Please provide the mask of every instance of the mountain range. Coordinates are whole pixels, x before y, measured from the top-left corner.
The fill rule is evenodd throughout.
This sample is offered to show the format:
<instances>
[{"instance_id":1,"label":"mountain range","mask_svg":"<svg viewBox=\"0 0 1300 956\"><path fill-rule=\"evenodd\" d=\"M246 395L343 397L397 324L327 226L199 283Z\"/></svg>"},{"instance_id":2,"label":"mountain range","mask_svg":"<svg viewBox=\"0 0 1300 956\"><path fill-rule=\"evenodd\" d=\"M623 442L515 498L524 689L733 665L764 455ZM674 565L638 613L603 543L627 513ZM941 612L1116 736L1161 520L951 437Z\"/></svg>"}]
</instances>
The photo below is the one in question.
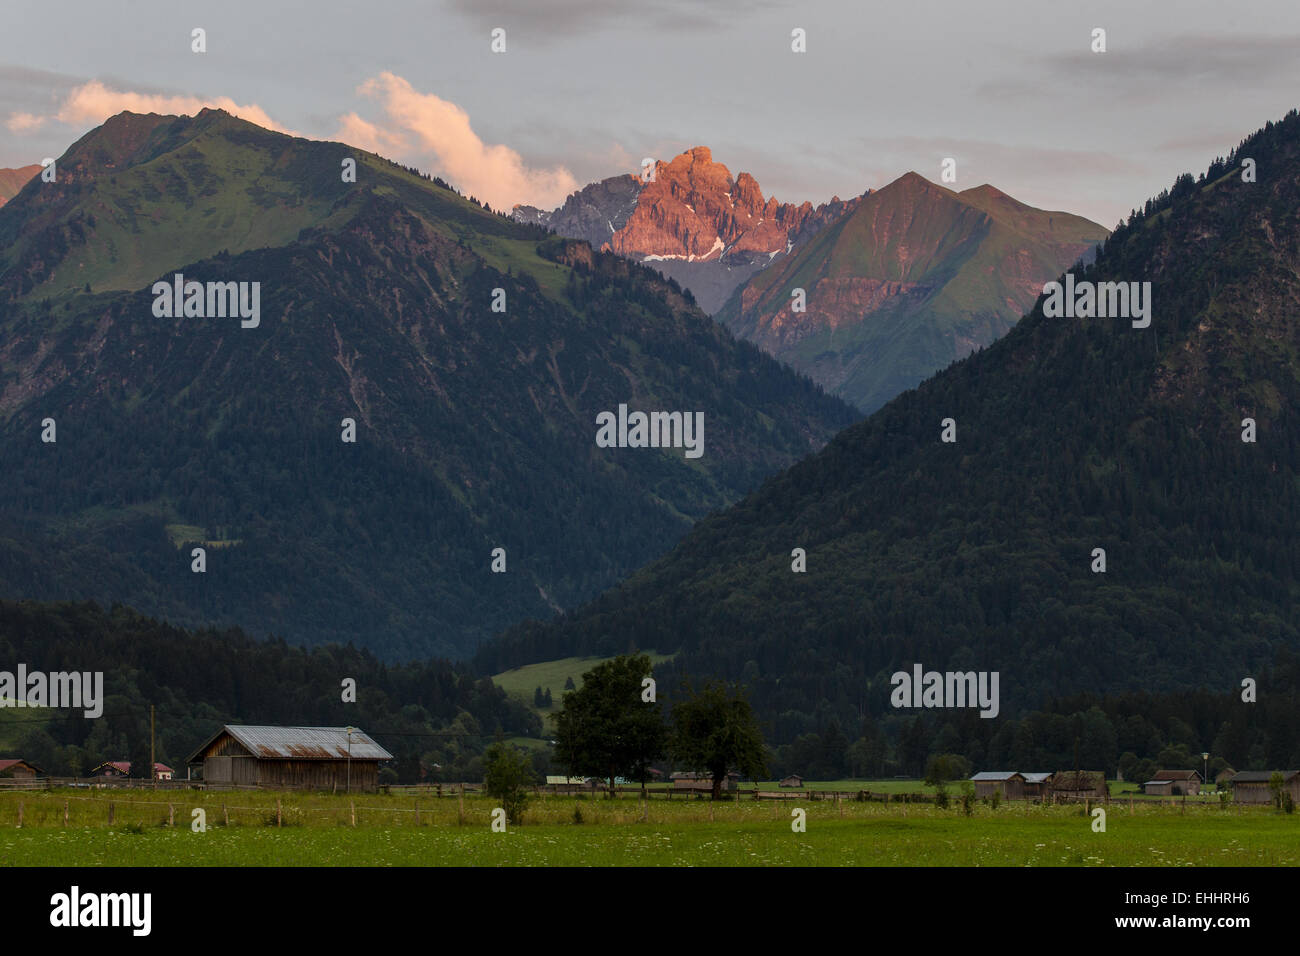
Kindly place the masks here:
<instances>
[{"instance_id":1,"label":"mountain range","mask_svg":"<svg viewBox=\"0 0 1300 956\"><path fill-rule=\"evenodd\" d=\"M572 614L516 627L479 653L478 665L492 672L534 661L639 648L676 656L655 672L662 688L683 676L718 675L744 684L784 741L834 721L851 727L862 714L895 715L891 674L914 669L1000 673L1002 715L1023 713L1060 694L1181 691L1195 686L1236 692L1278 653L1300 645L1300 545L1290 520L1300 512L1300 332L1292 317L1300 299L1300 116L1294 111L1245 140L1230 157L1217 159L1198 177L1186 173L1108 237L1093 260L1062 279L1083 301L1098 290L1130 307L1106 315L1046 306L1062 291L1045 286L1033 308L999 340L901 395L735 505L703 520L671 552ZM972 198L985 205L1002 201L985 189ZM1139 295L1151 307L1144 320L1133 307Z\"/></svg>"},{"instance_id":2,"label":"mountain range","mask_svg":"<svg viewBox=\"0 0 1300 956\"><path fill-rule=\"evenodd\" d=\"M516 206L512 214L518 220L551 228L563 236L584 239L596 249L608 249L632 260L648 264L688 289L701 307L711 313L718 310L738 285L810 238L856 203L837 198L816 207L807 201L798 206L765 197L755 178L745 171L733 178L726 166L713 160L710 148L698 145L667 162L657 160L645 178L628 174L603 179L572 194L560 208L549 212L529 206Z\"/></svg>"},{"instance_id":3,"label":"mountain range","mask_svg":"<svg viewBox=\"0 0 1300 956\"><path fill-rule=\"evenodd\" d=\"M702 145L656 165L650 182L629 174L606 179L573 193L559 209L549 212L518 205L512 215L651 266L678 281L702 307L733 330L859 408L869 412L941 368L1002 336L1031 305L1042 284L1078 260L1087 261L1108 230L1077 215L1035 209L986 184L956 193L910 172L879 190L817 206L782 203L764 195L756 180L745 171L735 177ZM797 289L804 293L797 312L791 301Z\"/></svg>"},{"instance_id":4,"label":"mountain range","mask_svg":"<svg viewBox=\"0 0 1300 956\"><path fill-rule=\"evenodd\" d=\"M353 642L389 659L462 654L514 622L578 604L668 549L696 520L753 490L763 478L814 451L856 417L852 409L711 321L673 282L626 260L492 213L440 182L346 145L287 137L210 109L192 117L120 114L81 138L58 160L58 180L26 189L0 210L0 591L10 597L123 602L183 625L231 625L304 643ZM704 416L702 456L671 447L598 447L597 417L621 408ZM222 297L226 284L259 308L257 319L236 318ZM204 284L183 306L170 290L188 281Z\"/></svg>"}]
</instances>

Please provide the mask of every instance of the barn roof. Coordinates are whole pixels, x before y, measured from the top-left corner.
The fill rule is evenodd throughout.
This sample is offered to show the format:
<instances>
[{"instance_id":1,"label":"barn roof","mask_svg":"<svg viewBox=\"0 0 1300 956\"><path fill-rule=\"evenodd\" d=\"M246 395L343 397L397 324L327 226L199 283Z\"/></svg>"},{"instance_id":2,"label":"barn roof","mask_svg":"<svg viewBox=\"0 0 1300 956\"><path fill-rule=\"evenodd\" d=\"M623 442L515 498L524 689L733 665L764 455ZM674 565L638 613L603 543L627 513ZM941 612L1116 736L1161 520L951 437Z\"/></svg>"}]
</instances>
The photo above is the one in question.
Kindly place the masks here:
<instances>
[{"instance_id":1,"label":"barn roof","mask_svg":"<svg viewBox=\"0 0 1300 956\"><path fill-rule=\"evenodd\" d=\"M349 745L348 727L287 727L226 725L203 744L191 757L189 762L196 762L204 751L224 734L228 734L253 756L260 759L332 760L351 758L355 760L391 760L393 756L362 731L353 726Z\"/></svg>"},{"instance_id":2,"label":"barn roof","mask_svg":"<svg viewBox=\"0 0 1300 956\"><path fill-rule=\"evenodd\" d=\"M1190 780L1193 778L1200 779L1200 775L1197 771L1191 770L1159 770L1155 776L1155 780Z\"/></svg>"},{"instance_id":3,"label":"barn roof","mask_svg":"<svg viewBox=\"0 0 1300 956\"><path fill-rule=\"evenodd\" d=\"M41 772L40 768L20 758L8 758L4 759L0 759L0 773L18 765L23 765L38 773Z\"/></svg>"},{"instance_id":4,"label":"barn roof","mask_svg":"<svg viewBox=\"0 0 1300 956\"><path fill-rule=\"evenodd\" d=\"M1247 783L1266 783L1270 781L1272 774L1276 771L1244 771L1236 773L1231 779L1231 782L1236 783L1242 782ZM1300 771L1280 771L1284 780L1288 780L1300 772Z\"/></svg>"},{"instance_id":5,"label":"barn roof","mask_svg":"<svg viewBox=\"0 0 1300 956\"><path fill-rule=\"evenodd\" d=\"M1051 772L1020 772L1026 783L1043 783L1048 781L1053 775Z\"/></svg>"},{"instance_id":6,"label":"barn roof","mask_svg":"<svg viewBox=\"0 0 1300 956\"><path fill-rule=\"evenodd\" d=\"M1019 775L1017 772L981 772L974 775L969 779L975 782L998 781L1005 781Z\"/></svg>"}]
</instances>

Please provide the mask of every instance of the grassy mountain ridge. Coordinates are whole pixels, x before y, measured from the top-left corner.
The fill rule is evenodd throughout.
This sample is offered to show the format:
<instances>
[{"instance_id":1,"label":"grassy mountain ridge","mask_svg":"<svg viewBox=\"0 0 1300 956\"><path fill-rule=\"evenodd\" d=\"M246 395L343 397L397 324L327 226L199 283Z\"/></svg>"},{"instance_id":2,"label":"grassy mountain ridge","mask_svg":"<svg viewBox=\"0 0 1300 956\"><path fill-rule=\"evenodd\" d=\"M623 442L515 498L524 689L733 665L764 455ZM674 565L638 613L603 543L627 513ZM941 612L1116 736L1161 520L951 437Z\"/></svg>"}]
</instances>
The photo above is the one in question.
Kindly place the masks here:
<instances>
[{"instance_id":1,"label":"grassy mountain ridge","mask_svg":"<svg viewBox=\"0 0 1300 956\"><path fill-rule=\"evenodd\" d=\"M34 598L121 601L187 625L222 624L310 643L354 641L390 658L461 653L514 620L577 603L667 548L697 518L730 502L775 470L812 451L853 418L852 410L720 328L655 273L491 213L437 183L340 144L302 142L210 110L193 119L123 117L84 139L60 163L60 182L28 191L0 211L0 236L23 236L0 254L0 392L0 465L8 476L0 514L0 593ZM705 457L687 460L680 449L599 449L594 444L596 414L625 402L636 408L705 412ZM237 319L156 319L149 285L175 271L193 279L261 283L261 324L243 329ZM209 549L205 574L188 569L195 545ZM341 182L341 161L358 158L357 184ZM46 416L58 421L57 444L38 440ZM237 213L228 227L203 228L226 206ZM488 568L495 547L507 548L506 574ZM340 441L343 418L357 422L356 444ZM97 270L90 294L77 286L88 269ZM498 288L505 294L506 312L490 309Z\"/></svg>"},{"instance_id":2,"label":"grassy mountain ridge","mask_svg":"<svg viewBox=\"0 0 1300 956\"><path fill-rule=\"evenodd\" d=\"M870 412L947 364L1003 335L1032 303L1041 284L1087 253L1106 231L1082 217L1030 208L986 184L957 193L909 172L884 188L861 198L854 207L785 261L779 261L743 285L716 316L739 335L808 374L838 395ZM793 313L791 295L796 288L806 291L807 312Z\"/></svg>"},{"instance_id":3,"label":"grassy mountain ridge","mask_svg":"<svg viewBox=\"0 0 1300 956\"><path fill-rule=\"evenodd\" d=\"M1079 281L1151 281L1155 306L1150 328L1134 330L1129 319L1047 319L1040 302L1003 339L902 395L725 512L702 520L674 550L574 614L514 628L480 653L479 665L496 670L532 661L639 646L674 653L677 672L741 678L788 738L832 719L849 727L861 712L889 713L890 673L919 661L932 670L999 670L1003 713L1023 712L1059 695L1236 686L1280 650L1300 647L1296 613L1300 552L1288 519L1300 512L1300 338L1291 319L1300 291L1300 118L1294 113L1255 134L1196 180L1188 173L1108 239L1094 263L1075 273ZM807 574L791 573L791 549L807 548ZM1238 159L1257 161L1259 182L1242 182ZM1257 420L1258 443L1241 442L1244 417ZM939 441L944 418L956 419L957 443ZM1107 572L1092 573L1093 548L1107 550Z\"/></svg>"}]
</instances>

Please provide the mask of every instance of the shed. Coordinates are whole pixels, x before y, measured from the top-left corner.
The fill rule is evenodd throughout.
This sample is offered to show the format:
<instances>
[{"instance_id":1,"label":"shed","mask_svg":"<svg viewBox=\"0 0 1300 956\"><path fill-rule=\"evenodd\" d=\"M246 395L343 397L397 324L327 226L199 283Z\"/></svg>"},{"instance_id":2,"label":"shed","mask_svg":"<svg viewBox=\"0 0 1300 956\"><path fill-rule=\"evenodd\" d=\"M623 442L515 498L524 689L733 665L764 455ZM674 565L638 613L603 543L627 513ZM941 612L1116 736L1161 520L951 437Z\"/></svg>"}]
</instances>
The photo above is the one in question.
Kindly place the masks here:
<instances>
[{"instance_id":1,"label":"shed","mask_svg":"<svg viewBox=\"0 0 1300 956\"><path fill-rule=\"evenodd\" d=\"M1051 781L1053 776L1051 772L1019 772L1024 781L1024 795L1026 799L1040 799L1047 795L1050 789Z\"/></svg>"},{"instance_id":2,"label":"shed","mask_svg":"<svg viewBox=\"0 0 1300 956\"><path fill-rule=\"evenodd\" d=\"M1147 795L1164 796L1168 796L1173 794L1174 781L1169 779L1153 779L1142 784L1143 793Z\"/></svg>"},{"instance_id":3,"label":"shed","mask_svg":"<svg viewBox=\"0 0 1300 956\"><path fill-rule=\"evenodd\" d=\"M669 776L674 790L699 790L711 792L712 788L712 776L706 773L684 772L675 772ZM725 791L736 791L739 780L739 774L735 772L729 772L722 782L721 789Z\"/></svg>"},{"instance_id":4,"label":"shed","mask_svg":"<svg viewBox=\"0 0 1300 956\"><path fill-rule=\"evenodd\" d=\"M17 779L28 779L43 775L44 771L38 767L24 760L16 758L0 759L0 777L5 777Z\"/></svg>"},{"instance_id":5,"label":"shed","mask_svg":"<svg viewBox=\"0 0 1300 956\"><path fill-rule=\"evenodd\" d=\"M372 791L377 790L379 762L394 758L360 729L341 727L286 727L226 725L196 751L187 762L202 764L204 783L291 789Z\"/></svg>"},{"instance_id":6,"label":"shed","mask_svg":"<svg viewBox=\"0 0 1300 956\"><path fill-rule=\"evenodd\" d=\"M779 787L788 788L802 788L804 784L804 778L797 774L790 774L779 781Z\"/></svg>"},{"instance_id":7,"label":"shed","mask_svg":"<svg viewBox=\"0 0 1300 956\"><path fill-rule=\"evenodd\" d=\"M90 772L90 776L106 777L124 779L131 777L131 761L110 761L103 763L96 767ZM157 780L171 780L174 774L173 769L159 762L154 763L154 772ZM145 779L143 776L138 779Z\"/></svg>"},{"instance_id":8,"label":"shed","mask_svg":"<svg viewBox=\"0 0 1300 956\"><path fill-rule=\"evenodd\" d=\"M1154 777L1154 781L1169 781L1171 785L1171 794L1176 795L1195 795L1199 794L1202 780L1200 774L1193 770L1160 770Z\"/></svg>"},{"instance_id":9,"label":"shed","mask_svg":"<svg viewBox=\"0 0 1300 956\"><path fill-rule=\"evenodd\" d=\"M1062 801L1083 800L1107 800L1108 792L1104 772L1098 771L1058 771L1053 774L1050 793L1054 800Z\"/></svg>"},{"instance_id":10,"label":"shed","mask_svg":"<svg viewBox=\"0 0 1300 956\"><path fill-rule=\"evenodd\" d=\"M1231 778L1231 783L1234 802L1246 804L1270 804L1273 800L1273 794L1269 784L1273 774L1278 771L1241 771ZM1283 780L1283 788L1291 794L1293 800L1300 804L1300 770L1280 771Z\"/></svg>"},{"instance_id":11,"label":"shed","mask_svg":"<svg viewBox=\"0 0 1300 956\"><path fill-rule=\"evenodd\" d=\"M1019 772L987 771L978 773L970 778L975 786L975 797L980 798L990 797L997 792L1002 799L1024 799L1024 778Z\"/></svg>"}]
</instances>

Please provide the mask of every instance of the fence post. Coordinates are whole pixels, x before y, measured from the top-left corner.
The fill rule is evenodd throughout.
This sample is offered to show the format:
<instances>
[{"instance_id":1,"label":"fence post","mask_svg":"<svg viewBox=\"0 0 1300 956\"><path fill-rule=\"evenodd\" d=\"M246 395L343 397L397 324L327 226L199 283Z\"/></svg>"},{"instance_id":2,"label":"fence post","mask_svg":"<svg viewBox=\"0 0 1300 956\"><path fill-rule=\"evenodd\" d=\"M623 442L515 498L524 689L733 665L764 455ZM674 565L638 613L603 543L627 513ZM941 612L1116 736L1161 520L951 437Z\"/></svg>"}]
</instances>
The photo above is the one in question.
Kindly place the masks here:
<instances>
[{"instance_id":1,"label":"fence post","mask_svg":"<svg viewBox=\"0 0 1300 956\"><path fill-rule=\"evenodd\" d=\"M420 816L419 803L418 799L414 801L415 817L415 824L417 827L420 826Z\"/></svg>"},{"instance_id":2,"label":"fence post","mask_svg":"<svg viewBox=\"0 0 1300 956\"><path fill-rule=\"evenodd\" d=\"M229 822L228 811L226 805L223 800L222 806L223 820L224 826L229 827Z\"/></svg>"},{"instance_id":3,"label":"fence post","mask_svg":"<svg viewBox=\"0 0 1300 956\"><path fill-rule=\"evenodd\" d=\"M169 826L174 827L174 805L169 803Z\"/></svg>"},{"instance_id":4,"label":"fence post","mask_svg":"<svg viewBox=\"0 0 1300 956\"><path fill-rule=\"evenodd\" d=\"M20 799L18 806L18 821L17 825L20 829L23 824L24 806L24 802Z\"/></svg>"},{"instance_id":5,"label":"fence post","mask_svg":"<svg viewBox=\"0 0 1300 956\"><path fill-rule=\"evenodd\" d=\"M463 802L464 788L462 783L458 790L458 826L464 826L464 811Z\"/></svg>"},{"instance_id":6,"label":"fence post","mask_svg":"<svg viewBox=\"0 0 1300 956\"><path fill-rule=\"evenodd\" d=\"M67 826L69 822L69 801L65 800L64 814L63 825Z\"/></svg>"},{"instance_id":7,"label":"fence post","mask_svg":"<svg viewBox=\"0 0 1300 956\"><path fill-rule=\"evenodd\" d=\"M281 799L277 796L276 807L277 812L276 815L276 823L277 827L281 827Z\"/></svg>"},{"instance_id":8,"label":"fence post","mask_svg":"<svg viewBox=\"0 0 1300 956\"><path fill-rule=\"evenodd\" d=\"M353 800L350 800L351 826L355 827L356 823L355 804Z\"/></svg>"},{"instance_id":9,"label":"fence post","mask_svg":"<svg viewBox=\"0 0 1300 956\"><path fill-rule=\"evenodd\" d=\"M114 822L114 811L115 807L113 802L110 802L108 806L108 825L112 826Z\"/></svg>"}]
</instances>

